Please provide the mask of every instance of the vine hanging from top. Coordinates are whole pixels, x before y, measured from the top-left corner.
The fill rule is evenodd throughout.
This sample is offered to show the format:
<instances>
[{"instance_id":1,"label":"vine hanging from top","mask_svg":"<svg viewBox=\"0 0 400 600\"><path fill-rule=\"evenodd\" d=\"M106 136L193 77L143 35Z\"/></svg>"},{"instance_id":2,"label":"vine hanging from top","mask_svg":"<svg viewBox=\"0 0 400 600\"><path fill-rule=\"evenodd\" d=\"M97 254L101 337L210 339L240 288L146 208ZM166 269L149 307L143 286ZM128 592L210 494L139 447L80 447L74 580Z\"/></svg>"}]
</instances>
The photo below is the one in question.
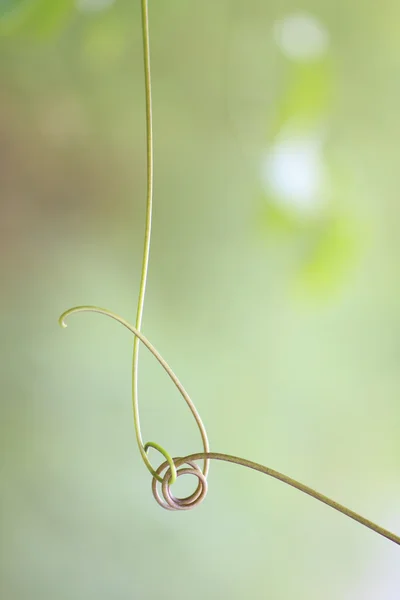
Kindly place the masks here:
<instances>
[{"instance_id":1,"label":"vine hanging from top","mask_svg":"<svg viewBox=\"0 0 400 600\"><path fill-rule=\"evenodd\" d=\"M132 402L135 432L138 446L142 459L152 476L152 489L154 497L161 506L168 510L189 510L200 504L207 494L207 477L211 460L225 461L255 470L279 480L322 502L373 531L395 543L400 545L400 537L313 489L281 473L263 465L235 456L211 451L205 427L193 402L178 378L168 364L141 331L149 263L153 202L153 151L152 106L149 33L148 0L141 0L145 86L147 146L147 191L145 236L140 285L135 327L116 314L106 309L95 306L78 306L65 311L59 318L60 325L66 328L66 320L71 314L82 312L94 312L103 314L117 321L134 334L132 369ZM140 424L138 388L139 346L140 342L146 347L165 370L187 404L196 422L202 442L202 451L183 457L172 457L168 451L156 442L143 442ZM190 496L183 498L174 497L170 489L178 477L187 474L194 475L198 481L196 489ZM148 458L148 448L156 449L165 459L163 463L155 469ZM198 460L204 461L201 469L197 464Z\"/></svg>"}]
</instances>

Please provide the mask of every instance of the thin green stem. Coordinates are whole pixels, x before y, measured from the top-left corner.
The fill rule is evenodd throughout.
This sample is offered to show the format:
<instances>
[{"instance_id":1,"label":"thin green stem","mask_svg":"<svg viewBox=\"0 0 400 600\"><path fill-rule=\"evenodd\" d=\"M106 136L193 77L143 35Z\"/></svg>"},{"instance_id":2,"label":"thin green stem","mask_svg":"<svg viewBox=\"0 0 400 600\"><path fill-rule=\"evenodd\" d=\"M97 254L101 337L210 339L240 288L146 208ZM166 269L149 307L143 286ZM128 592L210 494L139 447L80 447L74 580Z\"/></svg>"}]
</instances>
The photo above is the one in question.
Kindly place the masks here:
<instances>
[{"instance_id":1,"label":"thin green stem","mask_svg":"<svg viewBox=\"0 0 400 600\"><path fill-rule=\"evenodd\" d=\"M59 319L60 327L67 328L65 320L72 314L83 312L93 312L105 315L117 321L131 332L137 338L142 342L165 370L187 404L194 418L201 436L204 452L209 452L209 443L205 427L197 410L189 395L180 381L174 372L165 360L156 349L144 335L127 321L118 315L106 309L95 306L85 305L71 308L64 312ZM169 466L173 465L172 458L168 452L158 444L151 442L147 442L143 447L143 451L146 458L146 465L151 473L158 481L163 481L153 468L147 456L147 449L151 447L159 451L167 459ZM207 476L209 467L209 462L205 457L203 471L204 475ZM176 474L175 467L171 467L171 472L172 476L171 483L175 482Z\"/></svg>"},{"instance_id":2,"label":"thin green stem","mask_svg":"<svg viewBox=\"0 0 400 600\"><path fill-rule=\"evenodd\" d=\"M154 170L153 161L152 107L151 80L150 55L149 30L148 9L148 0L142 0L141 4L142 22L144 66L145 84L146 118L147 162L147 189L145 235L140 285L137 309L136 322L135 324L137 332L141 330L143 316L148 270L150 251L152 216L153 192L153 174ZM139 350L140 337L135 335L133 346L132 371L132 404L135 432L140 453L144 462L151 473L154 473L143 444L140 423L138 396L138 372Z\"/></svg>"},{"instance_id":3,"label":"thin green stem","mask_svg":"<svg viewBox=\"0 0 400 600\"><path fill-rule=\"evenodd\" d=\"M157 480L161 481L160 477L152 466L147 454L148 447L152 447L159 451L168 461L171 471L171 484L176 480L176 471L170 454L161 446L153 442L149 442L144 445L141 431L138 395L138 380L139 346L140 342L145 344L167 372L187 403L195 419L202 438L204 452L209 451L209 444L205 428L197 411L189 396L172 370L151 344L141 333L148 272L151 238L153 194L153 177L154 173L152 119L152 104L149 29L148 6L148 0L141 0L141 5L145 88L146 122L147 164L147 190L144 247L135 327L111 311L94 306L81 306L70 309L61 315L59 321L61 326L66 327L64 320L69 315L77 312L88 311L102 313L118 321L131 331L134 335L132 365L132 406L136 439L141 456L146 466L150 472ZM207 476L209 466L209 461L205 458L203 472Z\"/></svg>"}]
</instances>

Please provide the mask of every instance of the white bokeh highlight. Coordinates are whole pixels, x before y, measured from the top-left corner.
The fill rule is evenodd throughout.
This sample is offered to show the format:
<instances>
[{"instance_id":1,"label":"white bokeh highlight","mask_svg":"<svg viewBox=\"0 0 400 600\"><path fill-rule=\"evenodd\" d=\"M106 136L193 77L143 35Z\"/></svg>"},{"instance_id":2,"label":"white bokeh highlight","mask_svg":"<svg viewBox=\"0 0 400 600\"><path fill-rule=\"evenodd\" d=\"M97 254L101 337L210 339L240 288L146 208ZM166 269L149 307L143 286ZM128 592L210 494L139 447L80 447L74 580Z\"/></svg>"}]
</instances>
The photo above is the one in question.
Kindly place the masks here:
<instances>
[{"instance_id":1,"label":"white bokeh highlight","mask_svg":"<svg viewBox=\"0 0 400 600\"><path fill-rule=\"evenodd\" d=\"M322 135L317 133L294 134L287 132L278 137L275 143L263 157L261 163L261 180L264 191L276 202L298 213L314 213L323 205L322 190L325 176L322 150L323 142Z\"/></svg>"},{"instance_id":2,"label":"white bokeh highlight","mask_svg":"<svg viewBox=\"0 0 400 600\"><path fill-rule=\"evenodd\" d=\"M275 24L274 29L274 34L275 40L284 55L293 60L307 61L314 60L323 56L328 51L330 40L329 34L326 28L321 21L311 14L305 13L297 13L286 16Z\"/></svg>"}]
</instances>

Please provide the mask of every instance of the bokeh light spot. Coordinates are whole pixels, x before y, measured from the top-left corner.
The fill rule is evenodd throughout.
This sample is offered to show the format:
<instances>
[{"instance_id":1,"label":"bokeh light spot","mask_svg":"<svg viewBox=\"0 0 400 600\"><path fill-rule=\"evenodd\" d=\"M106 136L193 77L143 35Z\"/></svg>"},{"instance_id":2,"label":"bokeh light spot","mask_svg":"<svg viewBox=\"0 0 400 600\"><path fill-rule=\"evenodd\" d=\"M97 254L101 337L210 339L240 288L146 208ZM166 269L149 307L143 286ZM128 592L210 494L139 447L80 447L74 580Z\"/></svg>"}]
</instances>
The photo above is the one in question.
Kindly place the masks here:
<instances>
[{"instance_id":1,"label":"bokeh light spot","mask_svg":"<svg viewBox=\"0 0 400 600\"><path fill-rule=\"evenodd\" d=\"M317 135L307 134L295 135L289 136L283 135L266 154L262 160L261 169L261 177L264 188L268 195L272 195L275 201L299 212L315 212L321 205L321 191L324 173L324 167L321 149L322 139Z\"/></svg>"},{"instance_id":2,"label":"bokeh light spot","mask_svg":"<svg viewBox=\"0 0 400 600\"><path fill-rule=\"evenodd\" d=\"M290 59L304 61L313 60L322 56L327 52L329 45L329 33L321 21L312 15L307 13L299 13L289 15L276 23L274 27L274 35L277 44L285 55Z\"/></svg>"}]
</instances>

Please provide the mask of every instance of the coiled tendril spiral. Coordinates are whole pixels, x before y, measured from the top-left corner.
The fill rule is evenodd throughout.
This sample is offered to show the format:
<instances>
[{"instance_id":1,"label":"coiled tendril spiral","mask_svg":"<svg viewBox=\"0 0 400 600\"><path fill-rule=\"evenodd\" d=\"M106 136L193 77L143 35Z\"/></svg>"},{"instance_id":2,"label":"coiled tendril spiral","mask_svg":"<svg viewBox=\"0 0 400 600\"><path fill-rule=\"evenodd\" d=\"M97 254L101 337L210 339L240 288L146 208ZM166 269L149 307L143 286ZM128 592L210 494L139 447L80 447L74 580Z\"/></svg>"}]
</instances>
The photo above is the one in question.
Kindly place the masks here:
<instances>
[{"instance_id":1,"label":"coiled tendril spiral","mask_svg":"<svg viewBox=\"0 0 400 600\"><path fill-rule=\"evenodd\" d=\"M162 477L161 485L153 475L152 482L152 489L153 495L156 501L163 509L177 511L190 510L198 506L204 499L208 490L208 485L206 477L199 467L196 462L183 458L173 458L177 477L184 475L194 475L198 480L198 484L194 492L190 495L183 498L179 498L173 495L171 491L171 470L167 460L159 466L156 473Z\"/></svg>"}]
</instances>

